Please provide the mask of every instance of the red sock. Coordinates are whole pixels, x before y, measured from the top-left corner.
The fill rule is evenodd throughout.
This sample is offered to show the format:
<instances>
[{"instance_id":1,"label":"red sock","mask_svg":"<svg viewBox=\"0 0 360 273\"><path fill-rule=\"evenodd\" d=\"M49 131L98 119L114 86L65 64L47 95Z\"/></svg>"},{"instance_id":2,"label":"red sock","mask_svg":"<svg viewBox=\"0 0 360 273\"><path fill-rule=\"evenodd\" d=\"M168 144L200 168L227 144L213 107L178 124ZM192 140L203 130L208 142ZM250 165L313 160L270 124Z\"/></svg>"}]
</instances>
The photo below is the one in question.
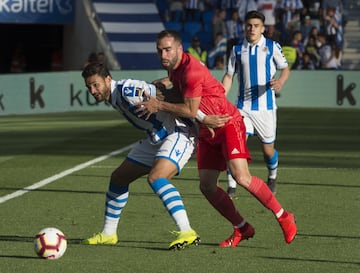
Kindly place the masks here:
<instances>
[{"instance_id":1,"label":"red sock","mask_svg":"<svg viewBox=\"0 0 360 273\"><path fill-rule=\"evenodd\" d=\"M248 189L248 191L260 201L265 207L269 209L276 215L282 208L282 207L274 195L268 187L260 178L253 176L252 175L252 179Z\"/></svg>"},{"instance_id":2,"label":"red sock","mask_svg":"<svg viewBox=\"0 0 360 273\"><path fill-rule=\"evenodd\" d=\"M222 188L218 187L216 193L210 196L205 196L212 206L224 217L229 221L231 222L233 226L237 226L238 225L244 220L235 207L233 202L228 195Z\"/></svg>"}]
</instances>

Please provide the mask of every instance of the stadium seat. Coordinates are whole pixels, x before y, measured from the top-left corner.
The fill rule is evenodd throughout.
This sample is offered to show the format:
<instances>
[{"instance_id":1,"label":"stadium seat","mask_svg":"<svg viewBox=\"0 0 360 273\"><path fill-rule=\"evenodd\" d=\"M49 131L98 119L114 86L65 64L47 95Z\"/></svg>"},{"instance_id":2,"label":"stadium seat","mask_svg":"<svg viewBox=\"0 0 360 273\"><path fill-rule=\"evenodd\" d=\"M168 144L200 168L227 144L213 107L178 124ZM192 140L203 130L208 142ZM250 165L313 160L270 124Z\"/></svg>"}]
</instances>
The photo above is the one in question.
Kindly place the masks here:
<instances>
[{"instance_id":1,"label":"stadium seat","mask_svg":"<svg viewBox=\"0 0 360 273\"><path fill-rule=\"evenodd\" d=\"M183 42L186 42L191 43L192 37L192 35L190 33L186 32L184 30L180 32L181 37Z\"/></svg>"},{"instance_id":2,"label":"stadium seat","mask_svg":"<svg viewBox=\"0 0 360 273\"><path fill-rule=\"evenodd\" d=\"M202 23L200 22L185 22L184 25L184 31L188 33L192 36L194 36L197 32L202 31Z\"/></svg>"},{"instance_id":3,"label":"stadium seat","mask_svg":"<svg viewBox=\"0 0 360 273\"><path fill-rule=\"evenodd\" d=\"M202 21L204 25L206 25L208 24L212 25L212 20L214 16L214 11L212 10L207 10L202 13Z\"/></svg>"},{"instance_id":4,"label":"stadium seat","mask_svg":"<svg viewBox=\"0 0 360 273\"><path fill-rule=\"evenodd\" d=\"M182 50L187 51L190 46L191 46L191 42L184 41L182 42L183 48L184 49Z\"/></svg>"},{"instance_id":5,"label":"stadium seat","mask_svg":"<svg viewBox=\"0 0 360 273\"><path fill-rule=\"evenodd\" d=\"M201 31L194 34L198 37L199 37L201 44L204 49L209 50L213 47L213 34L210 32Z\"/></svg>"},{"instance_id":6,"label":"stadium seat","mask_svg":"<svg viewBox=\"0 0 360 273\"><path fill-rule=\"evenodd\" d=\"M164 25L165 29L174 30L180 32L181 32L183 27L181 22L173 21L167 21L169 22L165 22Z\"/></svg>"}]
</instances>

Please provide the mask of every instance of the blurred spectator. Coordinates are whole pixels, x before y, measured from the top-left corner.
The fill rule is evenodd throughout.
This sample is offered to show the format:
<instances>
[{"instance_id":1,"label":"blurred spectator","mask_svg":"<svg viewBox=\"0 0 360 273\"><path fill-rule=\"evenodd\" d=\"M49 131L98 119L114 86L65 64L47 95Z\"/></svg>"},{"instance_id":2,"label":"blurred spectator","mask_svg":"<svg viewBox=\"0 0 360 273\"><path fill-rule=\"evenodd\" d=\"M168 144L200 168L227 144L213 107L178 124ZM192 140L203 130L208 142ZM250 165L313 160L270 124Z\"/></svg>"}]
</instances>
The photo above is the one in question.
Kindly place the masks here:
<instances>
[{"instance_id":1,"label":"blurred spectator","mask_svg":"<svg viewBox=\"0 0 360 273\"><path fill-rule=\"evenodd\" d=\"M169 4L169 13L170 21L183 22L185 18L185 7L184 9L185 0L168 0Z\"/></svg>"},{"instance_id":2,"label":"blurred spectator","mask_svg":"<svg viewBox=\"0 0 360 273\"><path fill-rule=\"evenodd\" d=\"M242 23L245 22L245 16L247 13L248 12L252 10L257 10L258 8L256 1L252 0L237 0L236 6L237 6L239 17L239 19Z\"/></svg>"},{"instance_id":3,"label":"blurred spectator","mask_svg":"<svg viewBox=\"0 0 360 273\"><path fill-rule=\"evenodd\" d=\"M342 38L341 37L341 42L339 41L338 43L338 32L341 32L340 35L342 35L342 27L340 22L335 18L335 11L336 13L335 7L329 7L326 12L326 16L324 18L324 31L327 36L328 42L333 45L338 44L336 45L340 46L342 42Z\"/></svg>"},{"instance_id":4,"label":"blurred spectator","mask_svg":"<svg viewBox=\"0 0 360 273\"><path fill-rule=\"evenodd\" d=\"M219 4L221 9L227 10L225 11L227 12L231 11L230 12L235 9L237 9L237 0L219 0L220 3Z\"/></svg>"},{"instance_id":5,"label":"blurred spectator","mask_svg":"<svg viewBox=\"0 0 360 273\"><path fill-rule=\"evenodd\" d=\"M223 33L226 38L226 31L227 33L226 24L226 10L224 9L216 9L215 12L213 19L212 18L213 30L214 40L215 40L217 33Z\"/></svg>"},{"instance_id":6,"label":"blurred spectator","mask_svg":"<svg viewBox=\"0 0 360 273\"><path fill-rule=\"evenodd\" d=\"M223 33L219 32L216 36L215 41L215 45L208 53L208 67L211 69L215 67L217 59L220 58L224 59L226 58L227 42L226 38L224 37Z\"/></svg>"},{"instance_id":7,"label":"blurred spectator","mask_svg":"<svg viewBox=\"0 0 360 273\"><path fill-rule=\"evenodd\" d=\"M257 3L257 10L264 14L265 18L265 25L266 27L271 26L275 26L276 24L276 15L275 10L277 2L277 0L258 0Z\"/></svg>"},{"instance_id":8,"label":"blurred spectator","mask_svg":"<svg viewBox=\"0 0 360 273\"><path fill-rule=\"evenodd\" d=\"M306 38L304 37L309 37L311 30L313 26L311 19L312 18L308 15L307 14L304 18L304 19L301 25L300 30L302 34L303 37Z\"/></svg>"},{"instance_id":9,"label":"blurred spectator","mask_svg":"<svg viewBox=\"0 0 360 273\"><path fill-rule=\"evenodd\" d=\"M296 49L296 60L294 65L296 66L301 62L303 55L305 51L305 49L302 40L302 34L300 31L296 31L293 33L293 37L291 42L291 46Z\"/></svg>"},{"instance_id":10,"label":"blurred spectator","mask_svg":"<svg viewBox=\"0 0 360 273\"><path fill-rule=\"evenodd\" d=\"M230 20L226 21L226 25L227 35L226 34L227 42L227 60L232 47L236 44L243 38L244 34L243 26L239 18L239 15L237 10L233 10L231 16Z\"/></svg>"},{"instance_id":11,"label":"blurred spectator","mask_svg":"<svg viewBox=\"0 0 360 273\"><path fill-rule=\"evenodd\" d=\"M201 11L203 11L204 7L202 0L185 0L185 20L188 21L200 21L201 17Z\"/></svg>"},{"instance_id":12,"label":"blurred spectator","mask_svg":"<svg viewBox=\"0 0 360 273\"><path fill-rule=\"evenodd\" d=\"M316 44L316 42L314 36L310 36L307 41L307 44L305 44L305 53L310 57L314 64L316 68L319 68L320 64L320 56L318 51L318 47Z\"/></svg>"},{"instance_id":13,"label":"blurred spectator","mask_svg":"<svg viewBox=\"0 0 360 273\"><path fill-rule=\"evenodd\" d=\"M311 37L314 38L315 44L315 45L318 49L321 45L320 41L318 40L319 30L316 26L315 26L311 28L310 34L306 37L304 37L304 44L306 45L308 43L308 39Z\"/></svg>"},{"instance_id":14,"label":"blurred spectator","mask_svg":"<svg viewBox=\"0 0 360 273\"><path fill-rule=\"evenodd\" d=\"M299 31L301 30L301 26L302 24L301 19L300 12L295 12L292 17L291 22L290 20L288 24L288 28L289 28L293 31Z\"/></svg>"},{"instance_id":15,"label":"blurred spectator","mask_svg":"<svg viewBox=\"0 0 360 273\"><path fill-rule=\"evenodd\" d=\"M320 68L323 69L338 69L338 62L336 54L336 48L327 41L327 38L325 34L321 33L319 35L319 40L322 44L320 48L319 47L320 63Z\"/></svg>"},{"instance_id":16,"label":"blurred spectator","mask_svg":"<svg viewBox=\"0 0 360 273\"><path fill-rule=\"evenodd\" d=\"M10 66L10 72L13 73L20 73L25 72L25 71L27 64L24 49L23 44L19 43L15 46L15 47L13 51Z\"/></svg>"},{"instance_id":17,"label":"blurred spectator","mask_svg":"<svg viewBox=\"0 0 360 273\"><path fill-rule=\"evenodd\" d=\"M284 28L288 28L289 23L295 24L294 23L294 16L299 15L301 12L303 8L303 4L301 0L282 0L280 6L282 10L282 21Z\"/></svg>"},{"instance_id":18,"label":"blurred spectator","mask_svg":"<svg viewBox=\"0 0 360 273\"><path fill-rule=\"evenodd\" d=\"M105 52L99 52L97 55L97 62L101 63L102 64L106 67L107 67L107 62L106 57L104 53Z\"/></svg>"},{"instance_id":19,"label":"blurred spectator","mask_svg":"<svg viewBox=\"0 0 360 273\"><path fill-rule=\"evenodd\" d=\"M202 48L201 46L200 39L196 36L195 35L192 39L191 45L188 49L187 51L194 57L206 65L207 63L207 51Z\"/></svg>"},{"instance_id":20,"label":"blurred spectator","mask_svg":"<svg viewBox=\"0 0 360 273\"><path fill-rule=\"evenodd\" d=\"M84 64L83 68L84 67L85 67L89 64L95 62L99 61L98 60L98 56L95 52L91 52L88 57L88 58Z\"/></svg>"},{"instance_id":21,"label":"blurred spectator","mask_svg":"<svg viewBox=\"0 0 360 273\"><path fill-rule=\"evenodd\" d=\"M266 28L265 33L264 35L268 38L269 38L280 43L281 41L281 32L276 29L275 25L268 25Z\"/></svg>"},{"instance_id":22,"label":"blurred spectator","mask_svg":"<svg viewBox=\"0 0 360 273\"><path fill-rule=\"evenodd\" d=\"M304 53L302 58L301 61L299 61L295 68L295 69L300 70L315 70L315 68L316 68L314 63L310 57L307 53Z\"/></svg>"},{"instance_id":23,"label":"blurred spectator","mask_svg":"<svg viewBox=\"0 0 360 273\"><path fill-rule=\"evenodd\" d=\"M305 12L306 15L310 16L311 22L313 26L316 26L319 30L321 26L321 20L322 16L321 11L321 0L303 0L303 1Z\"/></svg>"},{"instance_id":24,"label":"blurred spectator","mask_svg":"<svg viewBox=\"0 0 360 273\"><path fill-rule=\"evenodd\" d=\"M287 44L282 47L282 52L286 59L288 63L289 68L292 69L294 68L294 64L296 63L297 59L296 49L290 45Z\"/></svg>"},{"instance_id":25,"label":"blurred spectator","mask_svg":"<svg viewBox=\"0 0 360 273\"><path fill-rule=\"evenodd\" d=\"M324 18L324 32L327 36L328 42L332 43L330 44L335 44L336 42L336 33L339 26L337 23L337 22L334 17L335 15L335 7L328 7L326 10L326 14Z\"/></svg>"},{"instance_id":26,"label":"blurred spectator","mask_svg":"<svg viewBox=\"0 0 360 273\"><path fill-rule=\"evenodd\" d=\"M215 61L215 64L214 69L219 70L224 70L225 68L225 55L223 56L218 56Z\"/></svg>"}]
</instances>

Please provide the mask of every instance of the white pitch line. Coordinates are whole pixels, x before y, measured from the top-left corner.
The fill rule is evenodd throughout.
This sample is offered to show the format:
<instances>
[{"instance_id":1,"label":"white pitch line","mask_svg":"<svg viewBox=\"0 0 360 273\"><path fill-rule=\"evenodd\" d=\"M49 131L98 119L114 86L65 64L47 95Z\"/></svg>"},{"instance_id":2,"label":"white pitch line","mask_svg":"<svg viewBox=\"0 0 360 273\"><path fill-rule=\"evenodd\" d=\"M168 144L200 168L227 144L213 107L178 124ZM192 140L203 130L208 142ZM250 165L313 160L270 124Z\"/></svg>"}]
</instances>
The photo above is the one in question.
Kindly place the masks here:
<instances>
[{"instance_id":1,"label":"white pitch line","mask_svg":"<svg viewBox=\"0 0 360 273\"><path fill-rule=\"evenodd\" d=\"M112 152L106 155L101 156L94 159L78 165L74 167L44 179L29 186L12 193L4 196L0 197L0 204L20 196L30 191L37 189L55 181L70 174L102 161L107 159L111 157L122 153L130 149L131 149L134 144L132 144L118 150Z\"/></svg>"}]
</instances>

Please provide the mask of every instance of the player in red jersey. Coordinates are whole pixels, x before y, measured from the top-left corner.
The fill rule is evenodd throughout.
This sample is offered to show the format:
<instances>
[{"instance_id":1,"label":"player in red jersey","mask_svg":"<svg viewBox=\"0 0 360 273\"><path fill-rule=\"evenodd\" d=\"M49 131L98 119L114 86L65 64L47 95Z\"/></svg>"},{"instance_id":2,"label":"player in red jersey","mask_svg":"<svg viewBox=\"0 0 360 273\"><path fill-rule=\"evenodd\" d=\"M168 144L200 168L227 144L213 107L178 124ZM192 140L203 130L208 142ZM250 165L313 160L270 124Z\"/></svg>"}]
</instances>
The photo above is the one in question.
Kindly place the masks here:
<instances>
[{"instance_id":1,"label":"player in red jersey","mask_svg":"<svg viewBox=\"0 0 360 273\"><path fill-rule=\"evenodd\" d=\"M215 79L205 65L183 51L181 38L178 32L170 30L164 30L157 35L157 51L164 69L168 70L168 77L158 80L167 87L172 86L172 92L180 92L183 98L183 103L172 103L164 101L160 101L155 98L149 97L148 101L141 103L141 115L149 115L158 111L167 111L181 117L196 118L199 122L199 138L197 150L197 157L200 182L200 190L214 208L220 212L234 227L233 234L227 239L220 243L220 247L236 247L241 240L253 237L255 232L252 226L243 218L235 207L233 202L228 195L218 184L219 173L226 170L228 165L232 175L238 184L242 186L261 202L264 206L273 212L282 229L286 243L291 243L295 237L297 230L294 214L284 210L274 195L260 178L251 175L247 164L251 159L246 143L246 132L242 117L236 107L226 98L224 89L221 83ZM218 117L218 124L224 124L224 126L212 129L212 135L204 122L209 126L214 117ZM201 110L201 115L196 113Z\"/></svg>"}]
</instances>

